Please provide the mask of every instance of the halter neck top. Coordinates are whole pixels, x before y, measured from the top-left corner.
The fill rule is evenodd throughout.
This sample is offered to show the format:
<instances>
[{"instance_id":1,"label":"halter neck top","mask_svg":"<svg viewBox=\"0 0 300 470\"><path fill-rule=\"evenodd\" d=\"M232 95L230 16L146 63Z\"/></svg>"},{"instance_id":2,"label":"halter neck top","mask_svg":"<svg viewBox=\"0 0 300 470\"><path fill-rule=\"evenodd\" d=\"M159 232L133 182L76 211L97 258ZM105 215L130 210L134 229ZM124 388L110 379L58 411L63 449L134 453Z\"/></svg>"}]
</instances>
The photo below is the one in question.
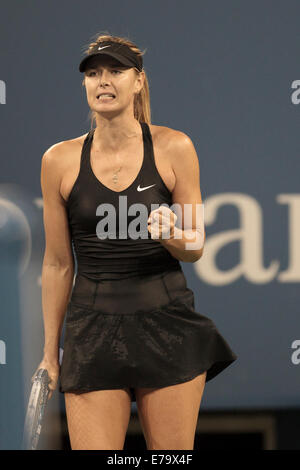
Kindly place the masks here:
<instances>
[{"instance_id":1,"label":"halter neck top","mask_svg":"<svg viewBox=\"0 0 300 470\"><path fill-rule=\"evenodd\" d=\"M79 174L70 193L67 203L67 211L73 250L77 266L77 273L97 282L102 279L117 279L145 274L156 273L166 270L181 269L180 262L157 240L152 238L147 228L147 220L151 211L163 204L172 206L172 195L162 179L155 164L152 138L149 126L146 122L140 122L143 135L143 144L144 152L142 165L138 174L132 183L124 190L118 192L107 188L95 175L90 164L90 151L95 129L90 131L86 137L82 148ZM137 210L142 208L145 224L141 223L141 213ZM140 234L139 238L131 235L136 233Z\"/></svg>"}]
</instances>

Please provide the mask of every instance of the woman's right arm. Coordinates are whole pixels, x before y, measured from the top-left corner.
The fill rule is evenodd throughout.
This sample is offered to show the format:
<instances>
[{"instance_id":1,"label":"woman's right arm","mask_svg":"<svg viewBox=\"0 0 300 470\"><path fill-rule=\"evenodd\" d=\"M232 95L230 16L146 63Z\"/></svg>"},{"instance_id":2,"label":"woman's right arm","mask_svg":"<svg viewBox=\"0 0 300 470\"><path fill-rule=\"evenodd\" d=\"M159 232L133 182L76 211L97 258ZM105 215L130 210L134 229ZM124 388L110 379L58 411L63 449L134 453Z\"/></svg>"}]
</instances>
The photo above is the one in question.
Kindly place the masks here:
<instances>
[{"instance_id":1,"label":"woman's right arm","mask_svg":"<svg viewBox=\"0 0 300 470\"><path fill-rule=\"evenodd\" d=\"M49 397L50 398L57 385L59 373L59 345L63 322L73 285L74 273L74 262L65 201L60 193L60 189L62 174L62 164L64 141L51 147L43 154L41 166L41 184L43 199L43 215L45 238L45 249L42 270L42 304L44 327L44 356L38 368L43 367L47 369L51 380L49 387L51 391Z\"/></svg>"}]
</instances>

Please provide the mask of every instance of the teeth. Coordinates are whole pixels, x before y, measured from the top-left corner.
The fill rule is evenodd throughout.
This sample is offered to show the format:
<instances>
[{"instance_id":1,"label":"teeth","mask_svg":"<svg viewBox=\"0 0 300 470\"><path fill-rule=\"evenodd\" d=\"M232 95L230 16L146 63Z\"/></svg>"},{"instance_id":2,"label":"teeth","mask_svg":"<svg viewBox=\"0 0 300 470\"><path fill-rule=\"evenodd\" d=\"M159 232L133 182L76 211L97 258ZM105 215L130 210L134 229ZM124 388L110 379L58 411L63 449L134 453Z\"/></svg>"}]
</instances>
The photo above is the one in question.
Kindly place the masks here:
<instances>
[{"instance_id":1,"label":"teeth","mask_svg":"<svg viewBox=\"0 0 300 470\"><path fill-rule=\"evenodd\" d=\"M104 95L100 95L99 97L101 100L101 97L109 97L113 98L113 95L111 94L102 94Z\"/></svg>"}]
</instances>

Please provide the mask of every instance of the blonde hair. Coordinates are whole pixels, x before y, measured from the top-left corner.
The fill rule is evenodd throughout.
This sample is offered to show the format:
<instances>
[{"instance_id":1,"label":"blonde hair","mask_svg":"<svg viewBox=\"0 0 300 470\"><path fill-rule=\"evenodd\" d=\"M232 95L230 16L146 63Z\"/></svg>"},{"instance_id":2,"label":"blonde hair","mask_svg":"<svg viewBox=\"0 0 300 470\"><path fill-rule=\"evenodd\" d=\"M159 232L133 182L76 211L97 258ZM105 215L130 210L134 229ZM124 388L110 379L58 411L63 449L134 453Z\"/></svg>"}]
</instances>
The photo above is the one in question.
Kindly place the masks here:
<instances>
[{"instance_id":1,"label":"blonde hair","mask_svg":"<svg viewBox=\"0 0 300 470\"><path fill-rule=\"evenodd\" d=\"M143 87L139 93L135 95L134 102L134 117L140 122L145 122L151 124L150 94L149 89L149 85L146 73L143 67L143 71L145 75L144 83ZM89 44L88 43L88 48L84 52L87 54L97 45L103 41L112 41L118 44L124 44L128 46L135 53L140 56L144 55L145 51L142 52L132 41L125 37L114 36L109 34L106 30L105 34L96 34L96 38ZM89 116L91 123L91 131L94 123L96 126L96 115L94 111L90 110ZM134 67L137 76L140 72ZM82 84L84 87L84 78Z\"/></svg>"}]
</instances>

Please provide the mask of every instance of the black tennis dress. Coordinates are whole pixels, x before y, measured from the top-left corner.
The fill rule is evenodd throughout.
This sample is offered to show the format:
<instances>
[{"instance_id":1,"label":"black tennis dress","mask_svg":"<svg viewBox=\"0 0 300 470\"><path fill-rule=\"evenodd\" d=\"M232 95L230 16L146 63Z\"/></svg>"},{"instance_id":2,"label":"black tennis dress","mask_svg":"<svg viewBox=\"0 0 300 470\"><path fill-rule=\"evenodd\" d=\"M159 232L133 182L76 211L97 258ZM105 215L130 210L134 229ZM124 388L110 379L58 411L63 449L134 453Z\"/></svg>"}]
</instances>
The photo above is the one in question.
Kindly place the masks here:
<instances>
[{"instance_id":1,"label":"black tennis dress","mask_svg":"<svg viewBox=\"0 0 300 470\"><path fill-rule=\"evenodd\" d=\"M146 224L136 222L140 213L134 210L140 202L148 212L143 220L147 220L151 211L163 204L172 207L172 196L157 170L154 158L152 138L148 123L141 122L144 147L143 163L137 177L127 189L119 192L111 190L100 182L93 172L90 162L90 152L94 130L89 131L82 148L80 170L67 202L68 219L77 268L74 286L67 309L65 328L63 357L61 362L59 391L78 393L106 389L130 388L132 401L136 401L134 388L143 387L159 388L188 381L207 370L206 382L211 380L236 360L236 356L211 319L195 311L193 291L188 287L179 261L157 240L152 238ZM143 235L139 237L129 236L129 228L137 227ZM108 213L117 216L108 222Z\"/></svg>"}]
</instances>

